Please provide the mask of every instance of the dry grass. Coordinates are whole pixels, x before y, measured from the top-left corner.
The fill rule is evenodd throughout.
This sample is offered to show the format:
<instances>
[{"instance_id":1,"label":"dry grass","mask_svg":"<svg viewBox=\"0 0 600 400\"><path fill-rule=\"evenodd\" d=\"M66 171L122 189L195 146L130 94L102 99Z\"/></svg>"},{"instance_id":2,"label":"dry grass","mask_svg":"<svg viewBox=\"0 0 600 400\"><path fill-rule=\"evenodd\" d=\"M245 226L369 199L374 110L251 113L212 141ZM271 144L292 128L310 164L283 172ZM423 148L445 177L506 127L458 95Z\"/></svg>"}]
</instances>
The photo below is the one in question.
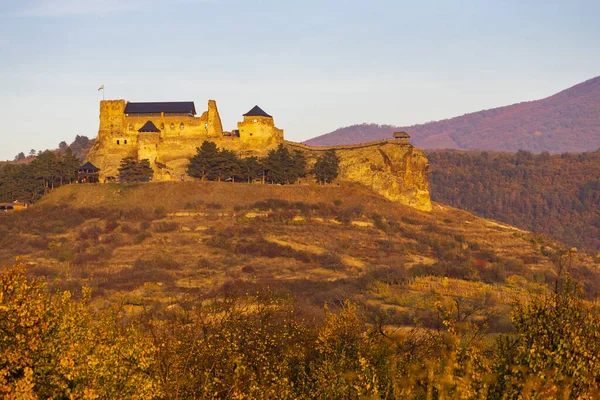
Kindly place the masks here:
<instances>
[{"instance_id":1,"label":"dry grass","mask_svg":"<svg viewBox=\"0 0 600 400\"><path fill-rule=\"evenodd\" d=\"M384 313L392 325L413 324L416 318L426 326L434 326L436 301L459 298L471 305L479 304L485 296L488 311L496 310L505 316L496 320L505 321L509 301L544 286L552 279L554 266L549 258L541 253L540 248L557 248L557 244L529 233L491 222L449 207L438 205L429 214L390 202L355 184L327 187L305 185L291 186L208 183L153 183L141 185L71 185L60 188L26 212L0 217L4 239L0 238L0 260L8 266L18 254L31 264L30 272L38 276L46 276L58 286L79 290L81 285L92 286L97 303L121 301L136 307L159 303L170 304L186 294L212 296L233 287L246 290L269 287L275 290L290 292L306 308L322 309L324 302L336 307L348 298L360 302L369 314ZM598 264L585 255L579 255L574 262L590 294L598 288ZM50 231L42 230L38 222L45 216L51 218ZM501 321L494 325L499 331L507 328Z\"/></svg>"}]
</instances>

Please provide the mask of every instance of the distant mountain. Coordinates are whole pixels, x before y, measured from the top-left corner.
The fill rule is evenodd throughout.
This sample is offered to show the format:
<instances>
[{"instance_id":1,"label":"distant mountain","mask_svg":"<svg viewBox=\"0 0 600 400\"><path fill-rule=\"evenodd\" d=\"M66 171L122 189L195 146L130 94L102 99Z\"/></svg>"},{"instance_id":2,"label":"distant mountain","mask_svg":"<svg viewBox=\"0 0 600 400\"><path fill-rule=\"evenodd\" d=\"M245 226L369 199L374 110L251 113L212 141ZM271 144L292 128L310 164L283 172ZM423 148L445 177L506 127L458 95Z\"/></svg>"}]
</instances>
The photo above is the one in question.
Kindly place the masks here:
<instances>
[{"instance_id":1,"label":"distant mountain","mask_svg":"<svg viewBox=\"0 0 600 400\"><path fill-rule=\"evenodd\" d=\"M399 127L388 125L367 124L350 126L316 137L305 142L309 145L318 146L349 144L391 138L393 131L407 131L412 137L411 142L418 147L428 149L471 149L509 151L526 150L538 153L545 151L554 153L594 151L600 147L600 75L545 99L517 104L468 114L450 119L406 127Z\"/></svg>"}]
</instances>

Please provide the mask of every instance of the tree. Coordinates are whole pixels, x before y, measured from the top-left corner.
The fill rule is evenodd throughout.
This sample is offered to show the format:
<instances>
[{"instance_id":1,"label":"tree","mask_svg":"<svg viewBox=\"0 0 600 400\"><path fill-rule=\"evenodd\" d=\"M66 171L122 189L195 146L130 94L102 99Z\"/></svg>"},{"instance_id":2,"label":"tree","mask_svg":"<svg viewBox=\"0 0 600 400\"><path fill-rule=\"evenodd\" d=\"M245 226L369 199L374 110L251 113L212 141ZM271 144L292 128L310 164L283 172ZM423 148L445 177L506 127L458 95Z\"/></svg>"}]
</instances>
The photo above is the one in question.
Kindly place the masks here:
<instances>
[{"instance_id":1,"label":"tree","mask_svg":"<svg viewBox=\"0 0 600 400\"><path fill-rule=\"evenodd\" d=\"M15 161L21 161L25 159L26 157L24 153L25 152L22 152L18 153L15 157Z\"/></svg>"},{"instance_id":2,"label":"tree","mask_svg":"<svg viewBox=\"0 0 600 400\"><path fill-rule=\"evenodd\" d=\"M118 169L119 173L119 181L124 183L141 182L147 182L151 180L153 175L153 171L147 158L140 161L135 160L133 157L126 157L121 160L120 165Z\"/></svg>"},{"instance_id":3,"label":"tree","mask_svg":"<svg viewBox=\"0 0 600 400\"><path fill-rule=\"evenodd\" d=\"M236 154L232 151L225 149L221 149L217 154L215 161L214 168L211 169L211 177L219 181L228 179L235 180L235 176L241 171L240 162Z\"/></svg>"},{"instance_id":4,"label":"tree","mask_svg":"<svg viewBox=\"0 0 600 400\"><path fill-rule=\"evenodd\" d=\"M312 171L316 178L318 183L322 184L329 183L338 176L339 168L339 159L334 150L329 150L320 156L317 160L314 166Z\"/></svg>"},{"instance_id":5,"label":"tree","mask_svg":"<svg viewBox=\"0 0 600 400\"><path fill-rule=\"evenodd\" d=\"M569 274L559 275L554 293L543 295L524 305L518 304L513 312L513 323L515 327L515 334L501 338L498 343L498 358L495 365L497 380L493 388L493 392L512 398L526 390L533 391L534 398L564 397L575 398L593 398L600 388L600 319L591 307L585 304L581 288L572 281Z\"/></svg>"},{"instance_id":6,"label":"tree","mask_svg":"<svg viewBox=\"0 0 600 400\"><path fill-rule=\"evenodd\" d=\"M253 182L257 178L263 176L264 168L263 164L259 158L254 156L250 156L241 160L240 173L241 178L249 183Z\"/></svg>"},{"instance_id":7,"label":"tree","mask_svg":"<svg viewBox=\"0 0 600 400\"><path fill-rule=\"evenodd\" d=\"M59 162L59 166L61 178L61 186L65 182L72 183L76 177L76 172L82 161L78 158L70 147L67 147L64 153Z\"/></svg>"},{"instance_id":8,"label":"tree","mask_svg":"<svg viewBox=\"0 0 600 400\"><path fill-rule=\"evenodd\" d=\"M0 366L0 395L4 398L23 399L46 398L158 398L162 397L152 373L155 351L150 340L140 335L133 326L124 327L122 323L122 313L118 311L96 312L89 307L92 291L84 289L81 301L74 301L69 291L50 294L46 287L45 281L28 278L22 266L16 266L0 274Z\"/></svg>"},{"instance_id":9,"label":"tree","mask_svg":"<svg viewBox=\"0 0 600 400\"><path fill-rule=\"evenodd\" d=\"M29 156L32 157L36 155L36 151L35 149L31 149L29 152Z\"/></svg>"},{"instance_id":10,"label":"tree","mask_svg":"<svg viewBox=\"0 0 600 400\"><path fill-rule=\"evenodd\" d=\"M208 178L209 173L211 173L219 161L219 152L215 143L211 141L204 141L201 146L202 147L197 148L197 154L193 157L191 159L186 171L189 176L202 179Z\"/></svg>"},{"instance_id":11,"label":"tree","mask_svg":"<svg viewBox=\"0 0 600 400\"><path fill-rule=\"evenodd\" d=\"M39 153L35 160L32 161L31 165L35 178L41 182L45 192L46 192L50 189L54 188L55 184L60 181L59 158L54 152L46 151L42 153Z\"/></svg>"},{"instance_id":12,"label":"tree","mask_svg":"<svg viewBox=\"0 0 600 400\"><path fill-rule=\"evenodd\" d=\"M294 150L291 155L291 162L289 176L290 183L294 183L300 178L304 178L307 172L306 169L306 159L303 153L299 150Z\"/></svg>"},{"instance_id":13,"label":"tree","mask_svg":"<svg viewBox=\"0 0 600 400\"><path fill-rule=\"evenodd\" d=\"M61 151L65 151L66 150L68 146L66 142L65 141L61 141L58 146Z\"/></svg>"},{"instance_id":14,"label":"tree","mask_svg":"<svg viewBox=\"0 0 600 400\"><path fill-rule=\"evenodd\" d=\"M306 175L306 168L305 170L306 161L302 152L297 150L290 154L289 150L281 144L274 150L270 150L267 156L264 160L266 175L266 179L272 183L281 184L291 184L296 182L298 178Z\"/></svg>"}]
</instances>

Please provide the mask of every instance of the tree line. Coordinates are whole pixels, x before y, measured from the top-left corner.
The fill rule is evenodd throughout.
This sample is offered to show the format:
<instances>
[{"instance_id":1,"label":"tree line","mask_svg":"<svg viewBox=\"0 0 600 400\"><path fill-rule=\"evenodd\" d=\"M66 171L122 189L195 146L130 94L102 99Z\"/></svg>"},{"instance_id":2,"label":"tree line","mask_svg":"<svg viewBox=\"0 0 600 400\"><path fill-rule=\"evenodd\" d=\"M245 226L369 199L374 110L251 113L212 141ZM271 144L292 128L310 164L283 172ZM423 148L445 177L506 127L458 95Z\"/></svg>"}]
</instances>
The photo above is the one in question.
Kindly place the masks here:
<instances>
[{"instance_id":1,"label":"tree line","mask_svg":"<svg viewBox=\"0 0 600 400\"><path fill-rule=\"evenodd\" d=\"M338 176L339 164L339 159L334 151L327 152L318 158L313 168L309 171L304 153L298 150L289 151L286 147L280 144L277 148L269 151L266 157L259 158L254 156L243 158L238 157L235 152L227 149L218 149L215 143L210 141L204 141L201 147L197 148L197 154L191 158L187 170L187 174L192 177L212 181L253 182L259 179L262 183L281 184L294 184L300 179L306 177L309 173L313 174L319 183L330 183Z\"/></svg>"},{"instance_id":2,"label":"tree line","mask_svg":"<svg viewBox=\"0 0 600 400\"><path fill-rule=\"evenodd\" d=\"M73 182L76 178L76 171L82 161L75 154L69 146L65 149L57 152L50 151L46 151L39 154L29 163L7 164L0 166L0 201L13 201L17 200L29 202L34 202L40 198L52 189Z\"/></svg>"}]
</instances>

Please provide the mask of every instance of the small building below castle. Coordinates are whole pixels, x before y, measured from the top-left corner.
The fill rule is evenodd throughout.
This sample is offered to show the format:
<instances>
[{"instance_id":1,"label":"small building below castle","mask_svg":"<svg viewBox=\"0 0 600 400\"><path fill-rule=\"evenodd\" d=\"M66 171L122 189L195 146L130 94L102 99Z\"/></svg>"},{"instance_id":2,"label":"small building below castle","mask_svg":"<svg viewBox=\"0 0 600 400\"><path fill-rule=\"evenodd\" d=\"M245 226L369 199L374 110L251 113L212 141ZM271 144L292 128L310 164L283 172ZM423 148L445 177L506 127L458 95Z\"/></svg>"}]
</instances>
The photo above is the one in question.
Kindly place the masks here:
<instances>
[{"instance_id":1,"label":"small building below castle","mask_svg":"<svg viewBox=\"0 0 600 400\"><path fill-rule=\"evenodd\" d=\"M87 162L79 168L76 172L77 183L99 183L99 175L100 169L94 166L91 162Z\"/></svg>"}]
</instances>

